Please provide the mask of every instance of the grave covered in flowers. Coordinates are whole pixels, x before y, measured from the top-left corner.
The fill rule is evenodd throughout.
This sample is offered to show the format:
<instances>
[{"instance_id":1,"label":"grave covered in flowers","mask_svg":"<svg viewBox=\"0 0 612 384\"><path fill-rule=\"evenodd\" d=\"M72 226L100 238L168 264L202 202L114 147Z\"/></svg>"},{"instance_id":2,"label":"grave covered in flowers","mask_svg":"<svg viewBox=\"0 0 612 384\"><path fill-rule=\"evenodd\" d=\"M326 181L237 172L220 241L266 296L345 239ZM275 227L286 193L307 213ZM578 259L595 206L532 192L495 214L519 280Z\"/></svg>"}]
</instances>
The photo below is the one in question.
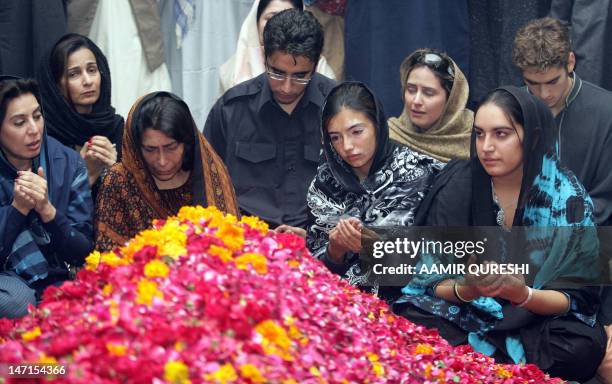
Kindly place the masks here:
<instances>
[{"instance_id":1,"label":"grave covered in flowers","mask_svg":"<svg viewBox=\"0 0 612 384\"><path fill-rule=\"evenodd\" d=\"M47 290L41 304L27 317L17 321L0 320L0 361L9 363L56 364L66 366L66 375L45 378L50 381L93 383L101 382L244 383L558 383L532 365L496 365L493 360L466 347L453 348L433 330L429 330L396 316L376 297L362 293L331 273L306 250L304 240L294 235L269 232L266 224L255 218L226 216L214 208L184 207L177 216L154 222L152 229L142 232L125 246L110 253L93 252L75 280Z\"/></svg>"}]
</instances>

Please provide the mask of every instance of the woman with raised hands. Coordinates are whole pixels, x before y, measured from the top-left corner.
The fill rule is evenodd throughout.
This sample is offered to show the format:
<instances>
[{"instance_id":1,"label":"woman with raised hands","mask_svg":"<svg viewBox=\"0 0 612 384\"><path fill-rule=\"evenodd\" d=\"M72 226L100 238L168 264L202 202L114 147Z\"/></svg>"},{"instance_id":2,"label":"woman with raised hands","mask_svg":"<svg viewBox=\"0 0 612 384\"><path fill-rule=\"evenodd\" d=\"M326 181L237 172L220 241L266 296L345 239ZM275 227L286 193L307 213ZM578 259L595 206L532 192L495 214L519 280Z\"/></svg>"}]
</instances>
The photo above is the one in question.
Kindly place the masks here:
<instances>
[{"instance_id":1,"label":"woman with raised hands","mask_svg":"<svg viewBox=\"0 0 612 384\"><path fill-rule=\"evenodd\" d=\"M19 317L25 315L29 304L34 304L47 286L60 284L71 277L72 267L80 267L93 247L92 219L93 207L85 164L78 154L47 135L36 81L2 76L0 82L0 230L2 237L0 244L0 263L3 267L0 273L0 317Z\"/></svg>"},{"instance_id":2,"label":"woman with raised hands","mask_svg":"<svg viewBox=\"0 0 612 384\"><path fill-rule=\"evenodd\" d=\"M89 183L92 187L95 195L101 177L105 171L119 160L124 121L115 111L111 104L111 74L106 58L97 46L85 36L72 33L64 36L43 56L39 67L38 78L47 125L48 133L65 145L79 151L87 166Z\"/></svg>"}]
</instances>

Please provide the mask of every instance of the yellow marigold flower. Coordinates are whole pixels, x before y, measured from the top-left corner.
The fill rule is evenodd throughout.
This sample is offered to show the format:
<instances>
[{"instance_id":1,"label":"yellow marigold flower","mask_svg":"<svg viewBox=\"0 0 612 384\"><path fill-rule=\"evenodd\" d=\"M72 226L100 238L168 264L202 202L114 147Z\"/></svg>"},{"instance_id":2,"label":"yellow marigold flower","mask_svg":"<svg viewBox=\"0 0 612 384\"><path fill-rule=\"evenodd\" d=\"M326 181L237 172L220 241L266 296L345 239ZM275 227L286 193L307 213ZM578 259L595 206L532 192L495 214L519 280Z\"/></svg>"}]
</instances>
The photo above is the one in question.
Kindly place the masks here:
<instances>
[{"instance_id":1,"label":"yellow marigold flower","mask_svg":"<svg viewBox=\"0 0 612 384\"><path fill-rule=\"evenodd\" d=\"M265 377L261 373L255 365L250 364L246 364L239 367L240 375L242 378L250 380L253 383L265 383L266 381Z\"/></svg>"},{"instance_id":2,"label":"yellow marigold flower","mask_svg":"<svg viewBox=\"0 0 612 384\"><path fill-rule=\"evenodd\" d=\"M303 335L303 334L295 324L295 320L297 320L293 317L287 317L285 320L285 324L289 327L289 331L288 333L289 337L293 340L297 340L300 344L304 346L308 344L309 343L309 339Z\"/></svg>"},{"instance_id":3,"label":"yellow marigold flower","mask_svg":"<svg viewBox=\"0 0 612 384\"><path fill-rule=\"evenodd\" d=\"M433 347L430 345L421 343L417 345L414 351L414 354L432 354L433 352Z\"/></svg>"},{"instance_id":4,"label":"yellow marigold flower","mask_svg":"<svg viewBox=\"0 0 612 384\"><path fill-rule=\"evenodd\" d=\"M57 359L52 356L48 356L44 353L42 353L39 355L38 362L40 364L57 364Z\"/></svg>"},{"instance_id":5,"label":"yellow marigold flower","mask_svg":"<svg viewBox=\"0 0 612 384\"><path fill-rule=\"evenodd\" d=\"M234 382L238 380L238 376L234 368L230 363L226 363L217 370L209 374L205 375L205 379L217 383L221 384L225 384Z\"/></svg>"},{"instance_id":6,"label":"yellow marigold flower","mask_svg":"<svg viewBox=\"0 0 612 384\"><path fill-rule=\"evenodd\" d=\"M496 371L497 375L501 378L512 378L512 376L513 376L511 372L502 367L498 367Z\"/></svg>"},{"instance_id":7,"label":"yellow marigold flower","mask_svg":"<svg viewBox=\"0 0 612 384\"><path fill-rule=\"evenodd\" d=\"M177 243L171 242L163 244L160 248L160 249L159 253L164 256L168 256L175 260L184 255L187 253L185 246L182 245Z\"/></svg>"},{"instance_id":8,"label":"yellow marigold flower","mask_svg":"<svg viewBox=\"0 0 612 384\"><path fill-rule=\"evenodd\" d=\"M101 253L97 251L93 251L87 256L85 260L86 264L85 268L88 270L95 270L97 269L101 259Z\"/></svg>"},{"instance_id":9,"label":"yellow marigold flower","mask_svg":"<svg viewBox=\"0 0 612 384\"><path fill-rule=\"evenodd\" d=\"M268 233L269 227L267 223L254 216L243 216L240 221L240 223L245 224L254 229L258 231L264 235Z\"/></svg>"},{"instance_id":10,"label":"yellow marigold flower","mask_svg":"<svg viewBox=\"0 0 612 384\"><path fill-rule=\"evenodd\" d=\"M21 336L24 341L28 342L36 339L41 335L41 331L40 327L36 326L32 330L24 332Z\"/></svg>"},{"instance_id":11,"label":"yellow marigold flower","mask_svg":"<svg viewBox=\"0 0 612 384\"><path fill-rule=\"evenodd\" d=\"M320 377L321 375L321 374L317 367L311 367L309 370L309 371L312 375L316 377Z\"/></svg>"},{"instance_id":12,"label":"yellow marigold flower","mask_svg":"<svg viewBox=\"0 0 612 384\"><path fill-rule=\"evenodd\" d=\"M116 324L118 321L120 316L120 312L118 302L114 300L110 300L109 303L109 311L111 319L111 324Z\"/></svg>"},{"instance_id":13,"label":"yellow marigold flower","mask_svg":"<svg viewBox=\"0 0 612 384\"><path fill-rule=\"evenodd\" d=\"M367 355L366 353L368 359L372 365L372 368L374 372L377 377L380 377L384 375L384 369L379 361L380 359L378 355L373 353L368 352Z\"/></svg>"},{"instance_id":14,"label":"yellow marigold flower","mask_svg":"<svg viewBox=\"0 0 612 384\"><path fill-rule=\"evenodd\" d=\"M127 347L124 345L108 342L110 343L106 343L106 347L110 355L120 357L125 355L127 351Z\"/></svg>"},{"instance_id":15,"label":"yellow marigold flower","mask_svg":"<svg viewBox=\"0 0 612 384\"><path fill-rule=\"evenodd\" d=\"M163 293L157 289L157 284L149 280L143 278L139 281L137 289L137 293L138 295L136 299L136 303L150 305L155 297L163 298Z\"/></svg>"},{"instance_id":16,"label":"yellow marigold flower","mask_svg":"<svg viewBox=\"0 0 612 384\"><path fill-rule=\"evenodd\" d=\"M372 363L372 368L374 372L377 377L381 377L383 376L385 371L384 370L383 366L380 363L376 362L374 363Z\"/></svg>"},{"instance_id":17,"label":"yellow marigold flower","mask_svg":"<svg viewBox=\"0 0 612 384\"><path fill-rule=\"evenodd\" d=\"M219 257L219 258L222 262L226 263L232 260L233 259L232 254L232 252L226 248L215 245L211 245L209 249L208 248L208 253L211 255Z\"/></svg>"},{"instance_id":18,"label":"yellow marigold flower","mask_svg":"<svg viewBox=\"0 0 612 384\"><path fill-rule=\"evenodd\" d=\"M221 223L227 220L223 213L213 206L210 206L205 208L201 206L189 206L185 207L182 207L176 217L180 221L188 221L198 226L202 221L207 222L209 227L213 227L218 228Z\"/></svg>"},{"instance_id":19,"label":"yellow marigold flower","mask_svg":"<svg viewBox=\"0 0 612 384\"><path fill-rule=\"evenodd\" d=\"M188 226L180 223L180 220L169 218L161 228L155 228L146 230L141 232L125 246L121 250L125 260L129 262L133 259L133 255L145 246L157 246L159 256L169 256L175 259L186 253L185 247L187 240L187 235L184 233Z\"/></svg>"},{"instance_id":20,"label":"yellow marigold flower","mask_svg":"<svg viewBox=\"0 0 612 384\"><path fill-rule=\"evenodd\" d=\"M113 288L112 284L108 283L103 287L102 292L104 296L108 296L113 292Z\"/></svg>"},{"instance_id":21,"label":"yellow marigold flower","mask_svg":"<svg viewBox=\"0 0 612 384\"><path fill-rule=\"evenodd\" d=\"M262 347L265 353L271 355L277 355L288 361L293 360L293 357L289 354L289 350L292 344L291 340L282 326L271 320L266 320L256 325L255 330L258 333L263 337L262 343Z\"/></svg>"},{"instance_id":22,"label":"yellow marigold flower","mask_svg":"<svg viewBox=\"0 0 612 384\"><path fill-rule=\"evenodd\" d=\"M146 264L144 268L144 275L150 278L159 277L166 277L169 273L169 269L167 265L163 262L159 260L152 260Z\"/></svg>"},{"instance_id":23,"label":"yellow marigold flower","mask_svg":"<svg viewBox=\"0 0 612 384\"><path fill-rule=\"evenodd\" d=\"M177 341L174 347L176 351L180 352L184 350L186 346L184 342L180 341Z\"/></svg>"},{"instance_id":24,"label":"yellow marigold flower","mask_svg":"<svg viewBox=\"0 0 612 384\"><path fill-rule=\"evenodd\" d=\"M236 251L241 249L244 243L244 229L236 225L230 224L226 222L222 222L219 227L216 233L218 237L222 240L226 247L233 251Z\"/></svg>"},{"instance_id":25,"label":"yellow marigold flower","mask_svg":"<svg viewBox=\"0 0 612 384\"><path fill-rule=\"evenodd\" d=\"M206 214L206 210L201 206L186 206L181 208L176 216L180 221L188 221L194 224L198 224L200 220L205 220L207 215Z\"/></svg>"},{"instance_id":26,"label":"yellow marigold flower","mask_svg":"<svg viewBox=\"0 0 612 384\"><path fill-rule=\"evenodd\" d=\"M164 380L165 380L171 383L188 384L192 382L189 379L189 370L187 366L181 361L170 361L165 364L164 369Z\"/></svg>"},{"instance_id":27,"label":"yellow marigold flower","mask_svg":"<svg viewBox=\"0 0 612 384\"><path fill-rule=\"evenodd\" d=\"M238 269L247 270L249 263L257 273L262 274L267 273L267 259L263 255L255 253L245 253L236 258L235 261L236 266Z\"/></svg>"},{"instance_id":28,"label":"yellow marigold flower","mask_svg":"<svg viewBox=\"0 0 612 384\"><path fill-rule=\"evenodd\" d=\"M127 265L129 264L128 260L123 259L113 252L109 252L105 253L102 253L101 256L100 262L104 264L108 265L112 267L115 267L123 265Z\"/></svg>"}]
</instances>

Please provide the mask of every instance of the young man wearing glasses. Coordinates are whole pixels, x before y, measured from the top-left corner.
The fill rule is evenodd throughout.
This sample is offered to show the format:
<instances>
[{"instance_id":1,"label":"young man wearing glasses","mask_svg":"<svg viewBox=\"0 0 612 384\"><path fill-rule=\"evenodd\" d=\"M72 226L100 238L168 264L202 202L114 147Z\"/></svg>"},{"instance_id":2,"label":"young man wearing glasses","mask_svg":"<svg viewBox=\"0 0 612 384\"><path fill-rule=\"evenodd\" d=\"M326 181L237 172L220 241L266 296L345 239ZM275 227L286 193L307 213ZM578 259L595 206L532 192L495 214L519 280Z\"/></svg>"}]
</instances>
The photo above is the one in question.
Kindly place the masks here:
<instances>
[{"instance_id":1,"label":"young man wearing glasses","mask_svg":"<svg viewBox=\"0 0 612 384\"><path fill-rule=\"evenodd\" d=\"M595 207L594 215L598 225L612 225L612 174L609 170L612 159L612 93L581 79L574 71L576 59L571 47L569 29L560 21L549 17L531 21L520 29L515 37L512 56L514 64L520 69L527 88L547 104L554 116L558 127L557 134L558 153L560 161L574 173L585 187L592 199Z\"/></svg>"},{"instance_id":2,"label":"young man wearing glasses","mask_svg":"<svg viewBox=\"0 0 612 384\"><path fill-rule=\"evenodd\" d=\"M306 196L308 188L315 175L321 147L320 124L320 110L327 94L334 85L334 81L315 72L323 45L323 31L316 19L308 12L296 9L289 9L279 13L269 20L264 30L264 48L267 72L230 89L216 102L208 116L204 130L204 134L224 161L230 173L242 213L258 216L274 227L284 224L294 227L305 227L307 219L306 206Z\"/></svg>"}]
</instances>

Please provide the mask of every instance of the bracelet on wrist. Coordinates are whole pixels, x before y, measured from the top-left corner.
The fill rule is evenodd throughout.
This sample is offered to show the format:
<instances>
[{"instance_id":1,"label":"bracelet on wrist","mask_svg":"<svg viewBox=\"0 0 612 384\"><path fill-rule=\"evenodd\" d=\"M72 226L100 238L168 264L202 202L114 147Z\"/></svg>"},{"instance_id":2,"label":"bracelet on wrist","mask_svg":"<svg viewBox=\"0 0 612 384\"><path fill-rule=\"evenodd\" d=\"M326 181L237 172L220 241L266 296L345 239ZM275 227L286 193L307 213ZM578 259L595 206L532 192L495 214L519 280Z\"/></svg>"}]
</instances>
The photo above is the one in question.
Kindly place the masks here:
<instances>
[{"instance_id":1,"label":"bracelet on wrist","mask_svg":"<svg viewBox=\"0 0 612 384\"><path fill-rule=\"evenodd\" d=\"M522 302L518 303L511 303L517 307L523 307L527 305L532 299L533 295L533 290L531 287L527 286L528 292L527 296Z\"/></svg>"},{"instance_id":2,"label":"bracelet on wrist","mask_svg":"<svg viewBox=\"0 0 612 384\"><path fill-rule=\"evenodd\" d=\"M467 300L462 297L459 293L458 288L458 283L459 282L455 281L453 287L453 291L456 298L459 302L464 303L469 303L473 301L473 299L471 300Z\"/></svg>"}]
</instances>

